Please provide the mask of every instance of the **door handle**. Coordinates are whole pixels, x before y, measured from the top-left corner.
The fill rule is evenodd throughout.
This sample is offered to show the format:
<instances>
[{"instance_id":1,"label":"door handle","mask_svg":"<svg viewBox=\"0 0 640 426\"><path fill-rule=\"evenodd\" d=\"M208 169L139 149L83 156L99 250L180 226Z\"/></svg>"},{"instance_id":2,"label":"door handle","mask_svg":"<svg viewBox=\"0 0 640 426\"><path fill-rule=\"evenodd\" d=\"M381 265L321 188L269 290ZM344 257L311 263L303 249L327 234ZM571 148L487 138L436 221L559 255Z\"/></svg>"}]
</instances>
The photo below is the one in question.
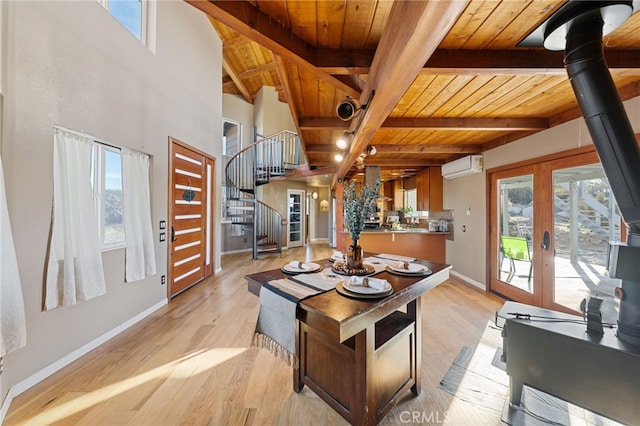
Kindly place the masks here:
<instances>
[{"instance_id":1,"label":"door handle","mask_svg":"<svg viewBox=\"0 0 640 426\"><path fill-rule=\"evenodd\" d=\"M177 239L175 234L175 230L174 226L171 226L171 242L175 242Z\"/></svg>"},{"instance_id":2,"label":"door handle","mask_svg":"<svg viewBox=\"0 0 640 426\"><path fill-rule=\"evenodd\" d=\"M549 250L550 244L550 239L549 232L547 231L545 231L543 235L543 241L541 245L541 248L545 250Z\"/></svg>"}]
</instances>

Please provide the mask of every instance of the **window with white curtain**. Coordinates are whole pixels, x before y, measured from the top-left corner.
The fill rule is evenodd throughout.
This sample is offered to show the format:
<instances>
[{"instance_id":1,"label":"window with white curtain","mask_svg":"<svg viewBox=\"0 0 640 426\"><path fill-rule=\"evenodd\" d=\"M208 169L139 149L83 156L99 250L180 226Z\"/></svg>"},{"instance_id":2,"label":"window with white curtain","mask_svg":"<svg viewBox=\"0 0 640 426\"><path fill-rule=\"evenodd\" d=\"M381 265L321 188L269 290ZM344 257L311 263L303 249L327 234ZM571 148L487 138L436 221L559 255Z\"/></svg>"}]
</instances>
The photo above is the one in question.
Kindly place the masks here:
<instances>
[{"instance_id":1,"label":"window with white curtain","mask_svg":"<svg viewBox=\"0 0 640 426\"><path fill-rule=\"evenodd\" d=\"M125 246L125 280L129 282L140 280L156 273L153 232L151 218L149 171L150 159L148 155L125 148L119 148L97 142L92 137L56 127L54 141L54 189L51 240L48 258L45 303L45 309L74 304L79 300L86 300L105 294L106 288L100 249L107 244Z\"/></svg>"}]
</instances>

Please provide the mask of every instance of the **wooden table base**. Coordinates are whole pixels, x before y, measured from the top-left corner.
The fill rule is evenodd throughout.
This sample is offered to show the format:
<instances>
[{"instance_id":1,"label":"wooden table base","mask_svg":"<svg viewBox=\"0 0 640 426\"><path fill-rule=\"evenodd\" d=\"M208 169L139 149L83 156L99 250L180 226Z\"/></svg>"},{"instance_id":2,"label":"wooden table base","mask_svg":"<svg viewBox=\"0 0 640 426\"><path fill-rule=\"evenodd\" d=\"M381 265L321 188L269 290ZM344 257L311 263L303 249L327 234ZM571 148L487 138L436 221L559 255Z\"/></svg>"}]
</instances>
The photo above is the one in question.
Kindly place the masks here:
<instances>
[{"instance_id":1,"label":"wooden table base","mask_svg":"<svg viewBox=\"0 0 640 426\"><path fill-rule=\"evenodd\" d=\"M297 345L299 357L299 365L293 372L294 391L300 392L305 384L353 425L373 425L379 422L406 392L411 391L417 396L420 392L419 376L420 360L419 344L420 328L420 298L409 303L406 314L396 311L373 325L369 326L351 338L342 343L298 321Z\"/></svg>"}]
</instances>

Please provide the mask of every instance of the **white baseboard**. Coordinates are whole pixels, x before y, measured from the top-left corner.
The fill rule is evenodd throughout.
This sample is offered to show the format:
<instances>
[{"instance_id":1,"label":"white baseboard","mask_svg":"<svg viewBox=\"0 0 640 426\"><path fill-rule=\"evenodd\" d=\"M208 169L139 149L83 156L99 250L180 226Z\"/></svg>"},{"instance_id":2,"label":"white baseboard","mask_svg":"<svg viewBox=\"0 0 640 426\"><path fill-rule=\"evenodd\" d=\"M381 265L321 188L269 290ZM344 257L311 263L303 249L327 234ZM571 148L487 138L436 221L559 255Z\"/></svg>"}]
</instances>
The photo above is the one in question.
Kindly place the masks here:
<instances>
[{"instance_id":1,"label":"white baseboard","mask_svg":"<svg viewBox=\"0 0 640 426\"><path fill-rule=\"evenodd\" d=\"M222 252L221 255L226 255L239 253L250 252L252 251L252 248L245 248L241 249L225 251Z\"/></svg>"},{"instance_id":2,"label":"white baseboard","mask_svg":"<svg viewBox=\"0 0 640 426\"><path fill-rule=\"evenodd\" d=\"M0 424L2 424L11 404L13 398L19 395L66 366L132 326L164 306L168 304L168 299L164 299L104 334L58 360L24 380L9 389L0 409Z\"/></svg>"},{"instance_id":3,"label":"white baseboard","mask_svg":"<svg viewBox=\"0 0 640 426\"><path fill-rule=\"evenodd\" d=\"M455 271L451 270L450 273L453 276L473 286L478 288L483 291L486 291L486 286L483 284L466 276Z\"/></svg>"}]
</instances>

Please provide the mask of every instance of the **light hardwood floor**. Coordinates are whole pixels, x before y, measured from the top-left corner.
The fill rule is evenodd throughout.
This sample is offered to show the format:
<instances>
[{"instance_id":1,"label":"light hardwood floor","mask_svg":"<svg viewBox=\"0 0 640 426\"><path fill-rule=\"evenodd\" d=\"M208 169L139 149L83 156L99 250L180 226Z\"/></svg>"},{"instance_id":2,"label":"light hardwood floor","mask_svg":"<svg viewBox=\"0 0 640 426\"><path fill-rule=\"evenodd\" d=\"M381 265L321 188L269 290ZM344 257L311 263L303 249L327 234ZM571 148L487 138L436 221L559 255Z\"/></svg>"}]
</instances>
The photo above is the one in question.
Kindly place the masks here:
<instances>
[{"instance_id":1,"label":"light hardwood floor","mask_svg":"<svg viewBox=\"0 0 640 426\"><path fill-rule=\"evenodd\" d=\"M341 425L348 423L306 387L299 395L292 391L292 369L265 350L249 347L259 307L258 298L248 292L244 275L279 267L291 260L310 260L329 257L332 252L326 243L314 243L305 248L287 250L283 255L255 261L246 253L223 256L221 272L175 298L165 307L72 364L15 398L5 420L5 425L185 425ZM411 424L439 423L446 419L449 425L501 425L499 416L455 398L438 388L438 384L463 346L475 347L487 323L502 304L501 299L487 295L451 278L423 296L422 394L416 397L409 393L380 423L389 425L406 424L410 414L420 420Z\"/></svg>"}]
</instances>

